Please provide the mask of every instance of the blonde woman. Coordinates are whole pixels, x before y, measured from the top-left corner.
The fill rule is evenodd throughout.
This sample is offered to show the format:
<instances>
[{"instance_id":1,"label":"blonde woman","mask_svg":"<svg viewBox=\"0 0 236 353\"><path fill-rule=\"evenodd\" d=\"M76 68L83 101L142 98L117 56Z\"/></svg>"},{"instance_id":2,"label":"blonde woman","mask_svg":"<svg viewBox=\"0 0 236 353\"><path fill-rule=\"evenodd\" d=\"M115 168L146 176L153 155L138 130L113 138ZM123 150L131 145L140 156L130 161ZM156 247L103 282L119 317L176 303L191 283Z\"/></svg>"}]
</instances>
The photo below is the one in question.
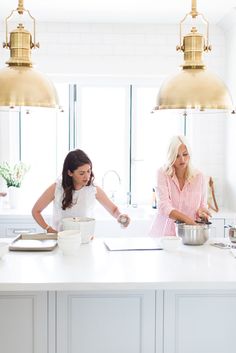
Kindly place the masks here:
<instances>
[{"instance_id":1,"label":"blonde woman","mask_svg":"<svg viewBox=\"0 0 236 353\"><path fill-rule=\"evenodd\" d=\"M186 139L184 136L174 136L171 141L169 146L166 165L158 171L157 180L158 211L151 228L150 235L152 236L175 235L175 226L174 222L177 220L193 226L199 218L207 220L211 215L207 208L207 187L204 175L200 172L194 169L191 163L191 155L190 148Z\"/></svg>"}]
</instances>

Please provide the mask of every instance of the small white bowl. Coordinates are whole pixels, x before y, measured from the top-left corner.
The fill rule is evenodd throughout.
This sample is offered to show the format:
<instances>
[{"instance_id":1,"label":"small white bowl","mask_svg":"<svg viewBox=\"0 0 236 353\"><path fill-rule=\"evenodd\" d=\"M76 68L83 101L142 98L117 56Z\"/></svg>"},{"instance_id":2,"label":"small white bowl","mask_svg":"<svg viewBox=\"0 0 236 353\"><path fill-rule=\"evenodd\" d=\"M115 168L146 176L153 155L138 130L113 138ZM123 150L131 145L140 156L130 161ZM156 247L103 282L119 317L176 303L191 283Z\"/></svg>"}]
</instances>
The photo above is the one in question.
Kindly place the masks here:
<instances>
[{"instance_id":1,"label":"small white bowl","mask_svg":"<svg viewBox=\"0 0 236 353\"><path fill-rule=\"evenodd\" d=\"M72 255L77 255L81 244L81 238L75 239L71 239L67 238L69 239L58 239L58 245L59 249L63 252L63 254L67 256Z\"/></svg>"},{"instance_id":2,"label":"small white bowl","mask_svg":"<svg viewBox=\"0 0 236 353\"><path fill-rule=\"evenodd\" d=\"M6 242L0 242L0 259L7 253L9 248L9 244Z\"/></svg>"},{"instance_id":3,"label":"small white bowl","mask_svg":"<svg viewBox=\"0 0 236 353\"><path fill-rule=\"evenodd\" d=\"M58 232L58 244L59 250L60 248L64 255L76 255L78 252L79 248L81 244L81 236L79 231L77 230L66 230L64 231Z\"/></svg>"},{"instance_id":4,"label":"small white bowl","mask_svg":"<svg viewBox=\"0 0 236 353\"><path fill-rule=\"evenodd\" d=\"M176 236L163 236L160 241L161 241L161 244L164 250L170 251L174 251L178 249L182 241L182 239L180 237Z\"/></svg>"}]
</instances>

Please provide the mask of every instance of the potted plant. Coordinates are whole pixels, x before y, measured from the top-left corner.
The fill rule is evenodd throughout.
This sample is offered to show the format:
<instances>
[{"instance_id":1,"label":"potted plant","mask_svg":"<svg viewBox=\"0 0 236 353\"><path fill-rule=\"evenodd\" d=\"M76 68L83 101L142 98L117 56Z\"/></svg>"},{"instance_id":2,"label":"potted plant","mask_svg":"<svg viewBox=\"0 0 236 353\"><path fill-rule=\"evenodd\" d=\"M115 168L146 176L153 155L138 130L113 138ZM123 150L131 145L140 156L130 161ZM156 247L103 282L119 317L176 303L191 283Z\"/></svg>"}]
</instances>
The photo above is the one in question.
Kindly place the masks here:
<instances>
[{"instance_id":1,"label":"potted plant","mask_svg":"<svg viewBox=\"0 0 236 353\"><path fill-rule=\"evenodd\" d=\"M9 202L11 207L13 208L17 207L17 201L19 190L21 186L24 177L26 173L29 169L29 166L22 162L20 162L12 166L7 162L3 162L0 166L0 175L5 181L7 185L9 193Z\"/></svg>"}]
</instances>

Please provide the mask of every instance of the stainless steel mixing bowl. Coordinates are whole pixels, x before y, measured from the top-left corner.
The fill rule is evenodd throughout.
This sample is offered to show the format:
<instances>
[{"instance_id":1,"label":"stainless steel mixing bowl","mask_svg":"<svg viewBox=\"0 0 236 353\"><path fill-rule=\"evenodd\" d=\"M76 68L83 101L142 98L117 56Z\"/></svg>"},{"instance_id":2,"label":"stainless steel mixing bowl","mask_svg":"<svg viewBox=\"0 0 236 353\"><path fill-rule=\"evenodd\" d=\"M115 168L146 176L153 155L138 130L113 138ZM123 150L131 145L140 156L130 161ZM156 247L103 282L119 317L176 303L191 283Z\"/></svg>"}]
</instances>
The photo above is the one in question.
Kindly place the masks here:
<instances>
[{"instance_id":1,"label":"stainless steel mixing bowl","mask_svg":"<svg viewBox=\"0 0 236 353\"><path fill-rule=\"evenodd\" d=\"M176 230L176 235L182 238L182 240L183 244L188 245L201 245L205 243L208 240L210 233L211 228L210 227L211 223L200 223L196 225L188 225L184 223L180 223L176 222L175 224Z\"/></svg>"}]
</instances>

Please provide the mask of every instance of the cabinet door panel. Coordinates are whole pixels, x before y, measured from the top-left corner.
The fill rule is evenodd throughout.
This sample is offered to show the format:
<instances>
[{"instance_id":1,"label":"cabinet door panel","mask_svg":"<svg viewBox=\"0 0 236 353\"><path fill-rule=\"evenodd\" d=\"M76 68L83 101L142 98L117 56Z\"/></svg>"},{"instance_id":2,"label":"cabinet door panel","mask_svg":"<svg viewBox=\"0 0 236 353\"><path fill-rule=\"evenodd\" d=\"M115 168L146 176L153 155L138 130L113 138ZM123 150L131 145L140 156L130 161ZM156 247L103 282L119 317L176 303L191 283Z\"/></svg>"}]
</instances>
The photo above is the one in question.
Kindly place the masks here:
<instances>
[{"instance_id":1,"label":"cabinet door panel","mask_svg":"<svg viewBox=\"0 0 236 353\"><path fill-rule=\"evenodd\" d=\"M5 292L7 293L0 293L0 352L5 353L14 353L18 352L27 353L47 353L47 293L33 293Z\"/></svg>"},{"instance_id":2,"label":"cabinet door panel","mask_svg":"<svg viewBox=\"0 0 236 353\"><path fill-rule=\"evenodd\" d=\"M58 349L58 353L148 353L154 353L155 349L155 291L144 293L98 293L94 294L70 293L59 293L57 303L58 314L57 335L58 340L57 345Z\"/></svg>"},{"instance_id":3,"label":"cabinet door panel","mask_svg":"<svg viewBox=\"0 0 236 353\"><path fill-rule=\"evenodd\" d=\"M164 353L220 353L224 352L231 353L235 353L235 328L236 306L236 292L225 291L193 291L168 291L165 293L164 324Z\"/></svg>"}]
</instances>

